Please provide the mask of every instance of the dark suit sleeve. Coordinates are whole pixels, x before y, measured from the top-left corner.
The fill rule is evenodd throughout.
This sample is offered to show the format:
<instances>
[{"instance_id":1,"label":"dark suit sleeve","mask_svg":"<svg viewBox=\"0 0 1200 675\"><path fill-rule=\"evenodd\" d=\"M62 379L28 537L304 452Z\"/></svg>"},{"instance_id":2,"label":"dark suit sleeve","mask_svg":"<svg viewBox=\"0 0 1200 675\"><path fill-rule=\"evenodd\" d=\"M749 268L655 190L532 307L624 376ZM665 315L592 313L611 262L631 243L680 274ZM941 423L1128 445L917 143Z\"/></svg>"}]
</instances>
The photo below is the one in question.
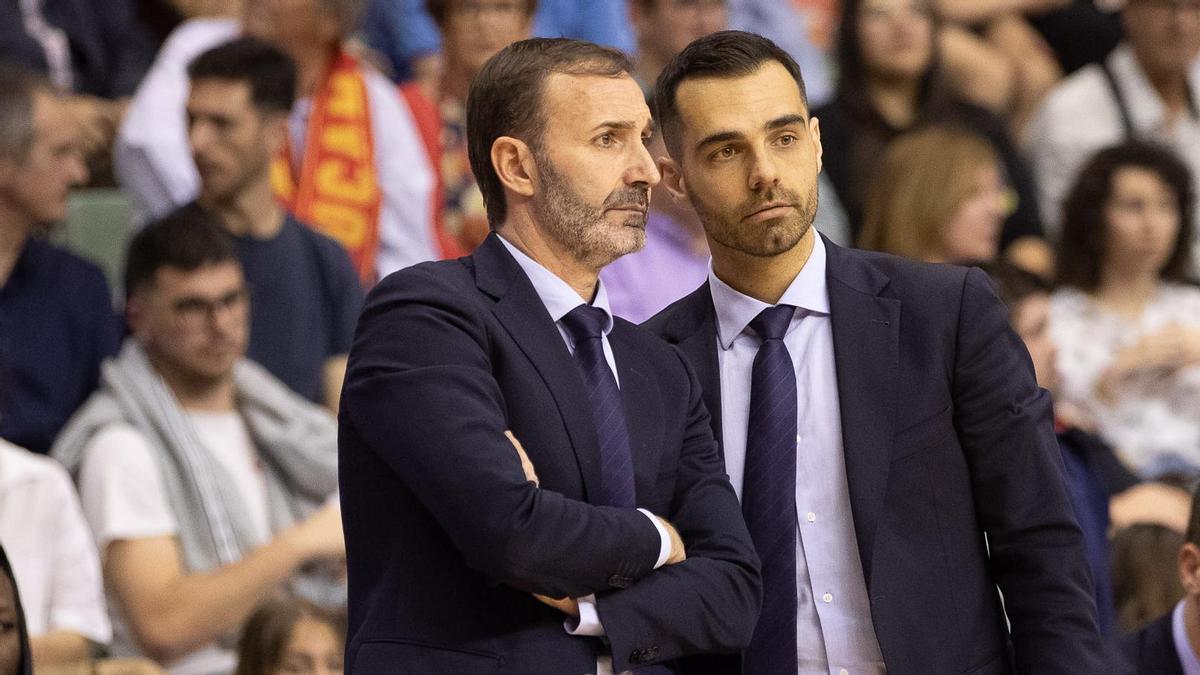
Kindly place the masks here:
<instances>
[{"instance_id":1,"label":"dark suit sleeve","mask_svg":"<svg viewBox=\"0 0 1200 675\"><path fill-rule=\"evenodd\" d=\"M503 395L490 367L487 329L477 315L485 310L420 266L390 276L369 296L350 357L341 410L341 423L348 425L420 500L471 566L495 582L554 597L578 597L609 588L608 579L615 574L638 579L650 571L660 552L660 537L647 516L635 510L592 506L534 486L525 480L516 451L503 434L506 428ZM416 556L421 542L412 542Z\"/></svg>"},{"instance_id":2,"label":"dark suit sleeve","mask_svg":"<svg viewBox=\"0 0 1200 675\"><path fill-rule=\"evenodd\" d=\"M992 574L1002 592L1011 627L1017 670L1022 673L1066 673L1103 672L1097 621L1081 533L1075 520L1064 480L1064 469L1053 431L1050 395L1037 386L1029 357L1019 337L1010 329L1006 313L981 270L971 269L966 276L959 319L954 382L955 423L970 468L977 511L988 540Z\"/></svg>"},{"instance_id":3,"label":"dark suit sleeve","mask_svg":"<svg viewBox=\"0 0 1200 675\"><path fill-rule=\"evenodd\" d=\"M758 558L714 440L696 376L678 349L671 347L687 375L689 385L687 427L678 466L676 489L670 514L661 514L675 526L685 543L687 558L682 564L663 566L627 589L599 594L597 608L612 647L614 672L621 672L638 664L634 654L652 654L657 661L671 660L687 654L739 651L749 643L760 610L762 589Z\"/></svg>"}]
</instances>

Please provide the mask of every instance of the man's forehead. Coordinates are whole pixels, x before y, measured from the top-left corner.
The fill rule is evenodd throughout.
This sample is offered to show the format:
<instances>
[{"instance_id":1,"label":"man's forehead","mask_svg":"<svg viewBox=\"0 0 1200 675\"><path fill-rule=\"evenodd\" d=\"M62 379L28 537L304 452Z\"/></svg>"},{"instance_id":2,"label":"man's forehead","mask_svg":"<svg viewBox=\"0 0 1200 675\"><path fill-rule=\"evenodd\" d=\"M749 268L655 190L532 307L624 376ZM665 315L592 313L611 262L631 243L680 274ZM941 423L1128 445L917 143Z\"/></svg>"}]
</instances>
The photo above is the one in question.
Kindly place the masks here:
<instances>
[{"instance_id":1,"label":"man's forehead","mask_svg":"<svg viewBox=\"0 0 1200 675\"><path fill-rule=\"evenodd\" d=\"M641 90L633 79L627 73L617 77L598 75L577 75L561 73L553 73L545 80L543 92L548 118L552 124L557 119L569 118L574 123L600 124L611 121L632 122L640 126L650 124L650 112Z\"/></svg>"},{"instance_id":2,"label":"man's forehead","mask_svg":"<svg viewBox=\"0 0 1200 675\"><path fill-rule=\"evenodd\" d=\"M676 105L685 133L714 124L744 126L758 126L758 122L777 118L783 115L801 115L807 117L808 112L798 85L784 66L774 61L767 61L750 74L727 77L699 77L687 79L680 83L675 95Z\"/></svg>"}]
</instances>

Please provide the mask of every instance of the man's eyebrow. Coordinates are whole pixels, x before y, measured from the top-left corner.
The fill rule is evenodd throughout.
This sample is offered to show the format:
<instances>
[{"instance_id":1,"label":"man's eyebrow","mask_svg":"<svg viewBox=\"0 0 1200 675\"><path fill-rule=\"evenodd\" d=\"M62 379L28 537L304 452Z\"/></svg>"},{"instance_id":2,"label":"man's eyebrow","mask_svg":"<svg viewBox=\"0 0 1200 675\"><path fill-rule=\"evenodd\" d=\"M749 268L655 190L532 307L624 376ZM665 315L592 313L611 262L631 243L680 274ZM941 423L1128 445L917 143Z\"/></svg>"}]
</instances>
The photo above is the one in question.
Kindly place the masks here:
<instances>
[{"instance_id":1,"label":"man's eyebrow","mask_svg":"<svg viewBox=\"0 0 1200 675\"><path fill-rule=\"evenodd\" d=\"M774 119L768 122L765 126L766 129L773 130L788 126L795 124L803 124L807 122L806 118L802 115L798 114L789 114Z\"/></svg>"},{"instance_id":2,"label":"man's eyebrow","mask_svg":"<svg viewBox=\"0 0 1200 675\"><path fill-rule=\"evenodd\" d=\"M711 144L730 141L739 139L743 137L741 133L734 131L722 131L711 134L697 142L695 147L698 149Z\"/></svg>"}]
</instances>

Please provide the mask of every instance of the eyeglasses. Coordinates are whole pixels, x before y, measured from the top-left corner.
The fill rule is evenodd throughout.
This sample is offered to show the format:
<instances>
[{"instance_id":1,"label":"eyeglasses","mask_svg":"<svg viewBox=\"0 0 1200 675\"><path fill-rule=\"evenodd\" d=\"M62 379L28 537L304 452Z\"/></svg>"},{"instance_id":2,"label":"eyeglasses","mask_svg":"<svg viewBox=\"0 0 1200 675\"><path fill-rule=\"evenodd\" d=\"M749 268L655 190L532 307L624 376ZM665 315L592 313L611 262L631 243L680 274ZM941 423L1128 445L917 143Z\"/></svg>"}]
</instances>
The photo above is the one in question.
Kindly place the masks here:
<instances>
[{"instance_id":1,"label":"eyeglasses","mask_svg":"<svg viewBox=\"0 0 1200 675\"><path fill-rule=\"evenodd\" d=\"M247 307L248 294L244 288L240 288L214 299L197 296L188 296L178 299L172 303L172 310L175 317L181 326L190 329L201 328L209 321L215 320L219 312L232 312L243 315Z\"/></svg>"}]
</instances>

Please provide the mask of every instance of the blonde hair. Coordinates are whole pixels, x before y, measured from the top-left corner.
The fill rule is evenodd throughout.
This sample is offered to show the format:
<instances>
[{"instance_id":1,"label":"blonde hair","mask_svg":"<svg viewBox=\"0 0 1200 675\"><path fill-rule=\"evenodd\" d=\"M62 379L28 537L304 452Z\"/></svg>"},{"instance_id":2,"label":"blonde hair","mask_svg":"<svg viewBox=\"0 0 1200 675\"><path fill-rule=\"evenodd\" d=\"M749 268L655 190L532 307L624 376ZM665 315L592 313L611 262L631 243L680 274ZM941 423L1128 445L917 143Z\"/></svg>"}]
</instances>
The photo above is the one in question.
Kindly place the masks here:
<instances>
[{"instance_id":1,"label":"blonde hair","mask_svg":"<svg viewBox=\"0 0 1200 675\"><path fill-rule=\"evenodd\" d=\"M989 142L974 134L951 127L934 125L899 137L889 144L876 170L868 191L859 246L915 259L929 259L940 255L943 242L943 229L958 210L975 193L979 170L989 168L1000 168L1000 158Z\"/></svg>"}]
</instances>

